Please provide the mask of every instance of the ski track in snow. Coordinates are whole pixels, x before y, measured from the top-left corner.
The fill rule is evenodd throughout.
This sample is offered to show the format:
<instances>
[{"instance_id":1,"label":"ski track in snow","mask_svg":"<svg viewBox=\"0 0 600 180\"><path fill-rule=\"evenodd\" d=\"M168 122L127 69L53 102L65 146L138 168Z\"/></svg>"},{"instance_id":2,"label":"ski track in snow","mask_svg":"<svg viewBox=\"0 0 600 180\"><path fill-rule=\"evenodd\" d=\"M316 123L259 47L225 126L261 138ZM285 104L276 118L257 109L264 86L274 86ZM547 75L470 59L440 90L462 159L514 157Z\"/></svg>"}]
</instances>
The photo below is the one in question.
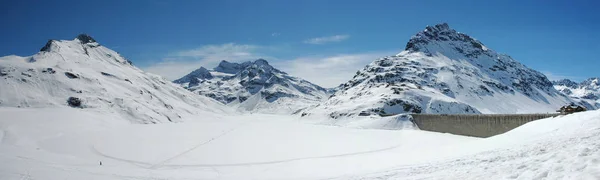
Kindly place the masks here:
<instances>
[{"instance_id":1,"label":"ski track in snow","mask_svg":"<svg viewBox=\"0 0 600 180\"><path fill-rule=\"evenodd\" d=\"M200 164L180 165L164 165L164 167L217 167L238 166L261 165L284 163L296 161L308 160L317 159L323 159L330 158L343 157L367 154L381 152L391 150L399 147L403 144L400 144L386 148L367 151L363 151L351 153L339 154L335 155L319 156L309 157L295 158L280 160L271 161L257 162L240 163L220 164Z\"/></svg>"},{"instance_id":2,"label":"ski track in snow","mask_svg":"<svg viewBox=\"0 0 600 180\"><path fill-rule=\"evenodd\" d=\"M5 131L0 129L0 143L1 145L4 141L5 135Z\"/></svg>"},{"instance_id":3,"label":"ski track in snow","mask_svg":"<svg viewBox=\"0 0 600 180\"><path fill-rule=\"evenodd\" d=\"M222 137L232 132L236 129L241 127L246 124L241 124L243 125L240 125L225 131L209 140L200 143L186 150L171 157L161 161L157 163L153 163L131 160L117 157L113 156L103 153L97 149L93 144L91 147L91 151L98 155L111 159L119 161L124 162L140 167L147 169L156 169L165 166L173 166L171 165L163 165L166 163L185 155L186 154L198 148Z\"/></svg>"},{"instance_id":4,"label":"ski track in snow","mask_svg":"<svg viewBox=\"0 0 600 180\"><path fill-rule=\"evenodd\" d=\"M214 137L207 141L200 143L195 146L176 155L172 157L159 162L149 167L151 169L155 169L164 166L164 164L175 159L184 155L202 146L207 144L224 136L234 131L234 130L243 126L248 123L245 123L230 129Z\"/></svg>"},{"instance_id":5,"label":"ski track in snow","mask_svg":"<svg viewBox=\"0 0 600 180\"><path fill-rule=\"evenodd\" d=\"M181 157L197 149L226 135L243 126L249 123L246 123L230 129L208 140L198 144L184 151L164 160L154 164L153 163L131 160L126 159L113 156L105 154L101 152L94 146L91 147L91 149L94 153L107 158L119 161L128 163L136 166L148 169L158 169L164 167L171 167L175 168L184 167L231 167L240 166L261 165L276 164L283 163L306 160L320 159L344 157L369 154L392 150L402 146L402 143L394 145L389 147L372 150L347 153L331 155L321 156L317 156L294 158L270 161L237 163L217 164L164 164Z\"/></svg>"},{"instance_id":6,"label":"ski track in snow","mask_svg":"<svg viewBox=\"0 0 600 180\"><path fill-rule=\"evenodd\" d=\"M94 153L103 157L127 163L134 165L139 167L148 169L149 166L152 166L152 164L150 163L139 161L125 159L105 154L99 151L96 147L92 145L90 148L90 150ZM144 166L145 165L147 166Z\"/></svg>"},{"instance_id":7,"label":"ski track in snow","mask_svg":"<svg viewBox=\"0 0 600 180\"><path fill-rule=\"evenodd\" d=\"M267 179L286 179L290 178L307 179L496 179L600 179L600 112L594 111L537 121L525 125L509 133L486 139L477 139L473 141L463 141L467 144L451 144L454 148L446 149L441 146L412 146L402 149L401 145L411 144L409 139L422 138L421 133L407 133L414 136L381 146L377 149L356 150L336 149L328 154L315 156L298 151L290 152L289 156L279 159L269 159L269 154L261 158L238 163L216 159L216 163L198 164L203 159L193 159L192 154L201 148L217 150L230 141L235 144L235 137L249 135L272 128L289 128L293 125L274 120L282 116L273 116L273 121L240 121L236 116L230 120L235 123L201 136L207 139L194 143L195 136L187 136L191 145L176 149L163 160L130 160L103 153L101 147L86 143L83 147L90 146L90 150L101 157L125 163L109 163L105 166L93 165L97 157L75 156L44 150L43 145L40 151L26 147L13 146L13 140L2 142L0 160L14 165L0 167L0 179L39 179L49 172L66 177L77 176L92 179L188 179L200 178L209 179ZM393 135L395 131L372 130L337 130L310 125L298 132L314 132L315 145L329 141L320 141L321 135L343 138L352 137L371 131L383 135ZM18 124L23 121L1 121L5 139L7 135L14 136L16 141L29 139L40 142L57 133L49 128L48 132L28 137L25 127L30 124ZM405 153L428 156L426 161L413 161ZM439 151L452 153L436 155L438 150L432 150L433 154L411 152L440 147ZM168 164L174 160L185 158L191 156L190 164ZM428 134L435 138L446 138L445 134ZM19 151L22 147L27 151L11 155L11 149ZM248 149L236 148L232 153L242 152ZM14 132L7 130L6 127L14 127ZM243 157L253 157L252 152ZM258 139L249 140L266 140L257 135ZM378 139L386 136L371 136ZM261 147L269 148L265 142ZM75 135L66 132L64 136ZM69 157L76 157L71 163ZM36 122L25 119L23 122ZM66 128L60 130L71 130L74 128ZM367 160L372 156L376 160ZM343 170L351 167L355 170ZM355 136L347 136L348 132ZM26 114L31 112L19 111ZM66 157L66 161L59 160ZM280 141L267 141L273 143ZM361 166L366 167L363 171Z\"/></svg>"}]
</instances>

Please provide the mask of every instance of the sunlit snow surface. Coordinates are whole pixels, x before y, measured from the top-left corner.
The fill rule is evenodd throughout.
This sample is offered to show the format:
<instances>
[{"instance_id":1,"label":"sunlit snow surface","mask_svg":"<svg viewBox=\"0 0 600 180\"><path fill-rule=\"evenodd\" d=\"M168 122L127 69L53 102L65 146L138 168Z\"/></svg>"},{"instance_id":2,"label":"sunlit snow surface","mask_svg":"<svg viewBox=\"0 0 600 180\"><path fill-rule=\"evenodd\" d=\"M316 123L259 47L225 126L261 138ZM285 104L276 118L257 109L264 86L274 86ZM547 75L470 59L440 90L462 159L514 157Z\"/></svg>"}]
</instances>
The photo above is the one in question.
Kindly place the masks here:
<instances>
[{"instance_id":1,"label":"sunlit snow surface","mask_svg":"<svg viewBox=\"0 0 600 180\"><path fill-rule=\"evenodd\" d=\"M148 125L131 124L120 115L89 109L59 108L22 109L0 107L0 179L221 179L454 179L600 179L600 111L593 111L532 122L502 135L483 139L415 130L409 121L398 121L393 118L384 119L368 118L353 120L364 125L336 123L355 128L320 125L333 124L330 120L308 119L274 115L219 115L207 112L181 123L168 123ZM374 124L385 125L396 124L397 130L378 130L365 126L370 119Z\"/></svg>"},{"instance_id":2,"label":"sunlit snow surface","mask_svg":"<svg viewBox=\"0 0 600 180\"><path fill-rule=\"evenodd\" d=\"M185 117L196 116L199 111L211 111L217 113L224 113L229 111L217 102L207 97L199 96L179 87L159 76L144 72L133 65L118 53L95 42L84 43L78 39L72 40L52 40L45 46L45 50L28 57L10 56L0 57L0 107L20 107L24 108L57 107L66 107L69 96L82 99L82 108L100 109L113 113L118 113L129 121L135 123L146 123L179 122Z\"/></svg>"}]
</instances>

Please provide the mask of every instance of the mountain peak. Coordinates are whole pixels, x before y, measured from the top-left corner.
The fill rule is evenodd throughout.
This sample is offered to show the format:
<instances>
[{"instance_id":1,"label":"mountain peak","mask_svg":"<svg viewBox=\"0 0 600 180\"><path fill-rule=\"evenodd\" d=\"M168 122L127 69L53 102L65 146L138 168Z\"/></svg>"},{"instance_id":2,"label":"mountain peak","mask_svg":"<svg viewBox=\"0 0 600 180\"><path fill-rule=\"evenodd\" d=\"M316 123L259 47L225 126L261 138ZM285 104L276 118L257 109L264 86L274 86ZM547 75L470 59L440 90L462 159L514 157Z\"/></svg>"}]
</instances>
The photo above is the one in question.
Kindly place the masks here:
<instances>
[{"instance_id":1,"label":"mountain peak","mask_svg":"<svg viewBox=\"0 0 600 180\"><path fill-rule=\"evenodd\" d=\"M174 81L173 82L181 84L182 83L190 83L190 86L194 86L199 84L200 82L199 78L200 79L212 79L213 77L209 70L203 67L201 67L193 71L181 78Z\"/></svg>"},{"instance_id":2,"label":"mountain peak","mask_svg":"<svg viewBox=\"0 0 600 180\"><path fill-rule=\"evenodd\" d=\"M221 65L226 66L228 64L232 64L228 61L226 60L221 60L218 66L223 66Z\"/></svg>"},{"instance_id":3,"label":"mountain peak","mask_svg":"<svg viewBox=\"0 0 600 180\"><path fill-rule=\"evenodd\" d=\"M213 69L214 71L226 73L231 74L235 74L245 69L254 65L258 68L274 69L273 68L270 64L269 64L267 60L261 58L254 61L248 61L240 63L229 62L225 60L221 61L218 66Z\"/></svg>"},{"instance_id":4,"label":"mountain peak","mask_svg":"<svg viewBox=\"0 0 600 180\"><path fill-rule=\"evenodd\" d=\"M51 48L53 43L54 43L55 40L54 40L50 39L52 40L48 40L46 44L45 43L44 47L41 48L40 51L44 51L49 52Z\"/></svg>"},{"instance_id":5,"label":"mountain peak","mask_svg":"<svg viewBox=\"0 0 600 180\"><path fill-rule=\"evenodd\" d=\"M571 80L567 79L560 79L562 80L552 81L553 85L556 85L569 87L574 88L578 86L578 83L575 82Z\"/></svg>"},{"instance_id":6,"label":"mountain peak","mask_svg":"<svg viewBox=\"0 0 600 180\"><path fill-rule=\"evenodd\" d=\"M447 23L439 23L441 24L437 24L433 26L427 26L425 30L425 31L434 32L452 31L456 31L452 29L451 29Z\"/></svg>"},{"instance_id":7,"label":"mountain peak","mask_svg":"<svg viewBox=\"0 0 600 180\"><path fill-rule=\"evenodd\" d=\"M272 74L273 73L286 74L288 74L284 72L277 69L269 64L267 60L263 59L257 59L248 66L247 67L243 72L242 70L242 74L243 76L246 72L247 71L256 72L254 73L249 73L252 74L256 74L256 73L260 74L264 74L268 76Z\"/></svg>"},{"instance_id":8,"label":"mountain peak","mask_svg":"<svg viewBox=\"0 0 600 180\"><path fill-rule=\"evenodd\" d=\"M479 55L488 50L482 43L475 39L465 34L458 32L450 27L447 23L443 23L432 26L428 26L422 31L411 37L405 48L406 51L418 52L422 52L428 55L431 55L436 52L440 52L450 50L452 49L457 51L457 52L466 56L471 57Z\"/></svg>"},{"instance_id":9,"label":"mountain peak","mask_svg":"<svg viewBox=\"0 0 600 180\"><path fill-rule=\"evenodd\" d=\"M207 68L201 67L193 71L193 73L205 74L209 73L209 70L205 69Z\"/></svg>"},{"instance_id":10,"label":"mountain peak","mask_svg":"<svg viewBox=\"0 0 600 180\"><path fill-rule=\"evenodd\" d=\"M262 59L257 59L254 63L254 64L263 65L269 65L268 61L264 59L260 58Z\"/></svg>"},{"instance_id":11,"label":"mountain peak","mask_svg":"<svg viewBox=\"0 0 600 180\"><path fill-rule=\"evenodd\" d=\"M593 78L589 78L583 81L581 84L590 85L600 86L600 78L596 77L591 77Z\"/></svg>"},{"instance_id":12,"label":"mountain peak","mask_svg":"<svg viewBox=\"0 0 600 180\"><path fill-rule=\"evenodd\" d=\"M92 43L96 43L96 40L94 39L90 36L86 34L80 34L74 39L79 41L79 43L83 44ZM46 43L40 50L40 51L49 52L53 49L53 46L56 46L56 42L61 42L58 40L51 39L46 42ZM97 46L97 44L91 44L92 48L94 46Z\"/></svg>"},{"instance_id":13,"label":"mountain peak","mask_svg":"<svg viewBox=\"0 0 600 180\"><path fill-rule=\"evenodd\" d=\"M216 67L212 70L219 72L231 74L235 74L240 71L244 69L250 65L251 63L252 62L235 63L229 62L225 60L222 60L217 67Z\"/></svg>"},{"instance_id":14,"label":"mountain peak","mask_svg":"<svg viewBox=\"0 0 600 180\"><path fill-rule=\"evenodd\" d=\"M258 59L254 61L251 66L248 67L252 68L263 69L263 70L268 71L272 71L272 70L280 72L279 71L279 70L270 65L267 60L263 59Z\"/></svg>"},{"instance_id":15,"label":"mountain peak","mask_svg":"<svg viewBox=\"0 0 600 180\"><path fill-rule=\"evenodd\" d=\"M80 34L75 38L77 39L83 44L89 43L93 43L97 41L90 36L86 34Z\"/></svg>"}]
</instances>

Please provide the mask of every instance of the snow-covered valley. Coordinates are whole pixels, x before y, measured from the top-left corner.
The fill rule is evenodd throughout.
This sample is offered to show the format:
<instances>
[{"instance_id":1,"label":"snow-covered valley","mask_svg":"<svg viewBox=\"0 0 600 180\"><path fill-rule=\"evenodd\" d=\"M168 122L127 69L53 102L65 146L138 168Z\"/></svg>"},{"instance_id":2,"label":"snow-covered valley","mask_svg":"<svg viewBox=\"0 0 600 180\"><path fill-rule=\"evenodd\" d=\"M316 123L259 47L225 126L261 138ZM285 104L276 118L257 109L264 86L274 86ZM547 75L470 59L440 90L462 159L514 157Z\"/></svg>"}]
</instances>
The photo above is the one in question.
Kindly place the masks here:
<instances>
[{"instance_id":1,"label":"snow-covered valley","mask_svg":"<svg viewBox=\"0 0 600 180\"><path fill-rule=\"evenodd\" d=\"M406 126L401 130L364 129L319 125L324 119L305 120L283 115L217 115L208 113L181 123L167 123L147 125L129 123L119 115L98 111L69 108L52 108L34 109L0 108L0 179L220 179L449 179L600 179L600 111L593 111L537 121L527 124L505 134L485 139L422 131Z\"/></svg>"}]
</instances>

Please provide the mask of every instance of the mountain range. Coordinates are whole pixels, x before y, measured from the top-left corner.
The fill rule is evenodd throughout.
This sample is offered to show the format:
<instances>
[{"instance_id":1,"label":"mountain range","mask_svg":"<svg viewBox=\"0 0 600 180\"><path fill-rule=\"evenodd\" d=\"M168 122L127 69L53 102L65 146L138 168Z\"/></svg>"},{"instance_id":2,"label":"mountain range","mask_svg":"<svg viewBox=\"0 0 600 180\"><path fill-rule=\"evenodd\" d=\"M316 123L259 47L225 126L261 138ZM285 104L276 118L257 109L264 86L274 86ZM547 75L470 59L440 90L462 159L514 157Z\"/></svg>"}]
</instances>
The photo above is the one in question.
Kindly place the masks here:
<instances>
[{"instance_id":1,"label":"mountain range","mask_svg":"<svg viewBox=\"0 0 600 180\"><path fill-rule=\"evenodd\" d=\"M419 113L452 114L544 113L553 112L565 104L577 103L589 109L600 108L600 88L597 77L578 83L569 80L551 81L543 74L527 67L507 55L496 52L471 36L457 31L444 23L427 27L410 38L403 51L395 55L378 58L358 71L351 79L332 89L327 89L273 67L265 59L243 62L229 62L224 60L212 69L201 67L178 79L171 82L159 76L144 72L116 52L101 45L88 35L82 34L71 40L50 40L33 56L6 56L0 58L0 107L50 107L67 106L107 111L126 117L137 123L177 122L183 116L193 116L199 112L232 113L232 109L241 112L296 114L303 116L323 116L333 118L376 115L383 116L401 113Z\"/></svg>"},{"instance_id":2,"label":"mountain range","mask_svg":"<svg viewBox=\"0 0 600 180\"><path fill-rule=\"evenodd\" d=\"M573 81L568 79L564 79L556 81L553 81L554 87L558 90L584 106L588 109L596 109L600 108L600 78L594 77L596 78L590 78L579 83Z\"/></svg>"},{"instance_id":3,"label":"mountain range","mask_svg":"<svg viewBox=\"0 0 600 180\"><path fill-rule=\"evenodd\" d=\"M328 96L328 90L300 78L292 76L271 66L265 59L259 59L252 62L234 63L222 60L219 65L211 70L202 67L172 82L179 84L183 87L199 95L206 96L243 111L270 113L282 113L289 114L298 110L325 100Z\"/></svg>"}]
</instances>

